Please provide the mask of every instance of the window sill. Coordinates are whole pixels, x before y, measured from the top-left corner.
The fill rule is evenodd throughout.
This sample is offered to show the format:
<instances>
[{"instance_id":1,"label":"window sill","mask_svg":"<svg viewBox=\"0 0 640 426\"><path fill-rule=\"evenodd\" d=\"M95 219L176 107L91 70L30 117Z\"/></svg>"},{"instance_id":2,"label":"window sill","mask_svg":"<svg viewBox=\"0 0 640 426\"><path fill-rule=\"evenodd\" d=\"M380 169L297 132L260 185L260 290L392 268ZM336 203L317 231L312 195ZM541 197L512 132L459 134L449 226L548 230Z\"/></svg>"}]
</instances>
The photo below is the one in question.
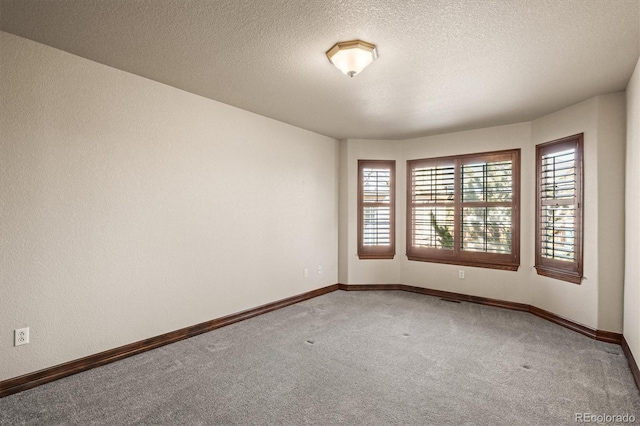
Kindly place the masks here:
<instances>
[{"instance_id":1,"label":"window sill","mask_svg":"<svg viewBox=\"0 0 640 426\"><path fill-rule=\"evenodd\" d=\"M538 275L546 276L552 278L580 285L582 280L582 275L576 272L570 271L561 270L538 265L539 266L535 266Z\"/></svg>"},{"instance_id":2,"label":"window sill","mask_svg":"<svg viewBox=\"0 0 640 426\"><path fill-rule=\"evenodd\" d=\"M359 259L362 260L367 260L386 259L393 259L395 256L395 254L358 254Z\"/></svg>"},{"instance_id":3,"label":"window sill","mask_svg":"<svg viewBox=\"0 0 640 426\"><path fill-rule=\"evenodd\" d=\"M473 261L469 261L453 259L428 258L410 255L407 255L408 260L412 261L416 261L447 264L465 266L478 267L492 269L512 271L517 271L519 267L519 264L508 264L492 263L488 263Z\"/></svg>"}]
</instances>

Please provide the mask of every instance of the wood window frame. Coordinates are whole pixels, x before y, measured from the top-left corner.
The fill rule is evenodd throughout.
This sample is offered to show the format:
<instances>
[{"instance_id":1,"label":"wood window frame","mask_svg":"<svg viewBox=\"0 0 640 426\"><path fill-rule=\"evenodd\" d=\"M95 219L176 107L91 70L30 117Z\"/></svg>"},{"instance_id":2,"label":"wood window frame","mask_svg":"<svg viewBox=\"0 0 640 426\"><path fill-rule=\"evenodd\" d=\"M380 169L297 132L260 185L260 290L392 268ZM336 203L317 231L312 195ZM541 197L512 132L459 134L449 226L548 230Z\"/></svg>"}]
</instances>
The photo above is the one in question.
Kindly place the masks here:
<instances>
[{"instance_id":1,"label":"wood window frame","mask_svg":"<svg viewBox=\"0 0 640 426\"><path fill-rule=\"evenodd\" d=\"M580 285L583 277L583 248L584 224L583 215L584 193L583 189L584 181L584 167L583 163L584 149L584 133L574 135L537 145L536 146L536 188L535 243L535 267L537 274ZM560 204L567 205L573 205L575 209L574 222L574 251L574 261L559 260L542 257L542 233L541 225L543 204L548 204L550 200L543 200L541 191L542 175L542 159L543 155L574 147L575 150L574 162L575 166L575 197L572 203L565 201Z\"/></svg>"},{"instance_id":2,"label":"wood window frame","mask_svg":"<svg viewBox=\"0 0 640 426\"><path fill-rule=\"evenodd\" d=\"M521 149L516 149L469 154L407 161L407 210L406 245L408 260L460 265L514 271L518 269L520 262L520 168ZM510 157L512 164L512 199L510 203L511 211L511 253L506 254L461 250L461 213L464 206L471 206L471 203L462 201L462 166L479 160L488 162L501 160ZM453 200L450 204L454 210L454 241L452 250L413 246L414 236L414 208L420 205L413 201L412 173L415 168L422 167L447 166L454 165L454 191ZM493 206L493 203L474 203L478 207Z\"/></svg>"},{"instance_id":3,"label":"wood window frame","mask_svg":"<svg viewBox=\"0 0 640 426\"><path fill-rule=\"evenodd\" d=\"M359 259L393 259L395 256L395 217L396 189L395 160L358 160L358 253ZM375 206L389 206L390 210L389 227L389 245L364 245L364 215L365 205ZM375 203L365 202L364 197L364 168L382 168L390 170L390 199L388 203Z\"/></svg>"}]
</instances>

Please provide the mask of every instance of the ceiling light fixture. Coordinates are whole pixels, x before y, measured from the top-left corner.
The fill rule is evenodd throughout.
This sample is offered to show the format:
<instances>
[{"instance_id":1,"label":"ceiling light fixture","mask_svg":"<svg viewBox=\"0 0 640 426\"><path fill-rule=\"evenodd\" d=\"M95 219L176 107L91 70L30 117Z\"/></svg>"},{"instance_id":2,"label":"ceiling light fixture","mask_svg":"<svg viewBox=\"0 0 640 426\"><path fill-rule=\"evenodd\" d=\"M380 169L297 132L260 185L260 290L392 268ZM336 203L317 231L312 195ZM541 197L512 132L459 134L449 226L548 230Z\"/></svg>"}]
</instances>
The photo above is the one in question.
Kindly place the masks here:
<instances>
[{"instance_id":1,"label":"ceiling light fixture","mask_svg":"<svg viewBox=\"0 0 640 426\"><path fill-rule=\"evenodd\" d=\"M326 54L330 62L345 74L351 77L359 73L374 60L378 57L376 46L373 44L359 40L348 41L336 43L333 47L326 52Z\"/></svg>"}]
</instances>

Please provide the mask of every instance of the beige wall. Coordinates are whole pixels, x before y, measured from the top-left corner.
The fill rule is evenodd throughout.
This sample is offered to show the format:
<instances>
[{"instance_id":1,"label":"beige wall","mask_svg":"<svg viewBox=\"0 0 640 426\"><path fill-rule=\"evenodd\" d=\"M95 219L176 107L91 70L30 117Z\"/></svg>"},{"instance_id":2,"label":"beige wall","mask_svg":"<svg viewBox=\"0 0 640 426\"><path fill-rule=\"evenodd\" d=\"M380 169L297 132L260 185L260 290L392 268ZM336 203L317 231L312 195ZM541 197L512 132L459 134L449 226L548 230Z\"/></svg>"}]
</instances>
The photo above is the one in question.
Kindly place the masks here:
<instances>
[{"instance_id":1,"label":"beige wall","mask_svg":"<svg viewBox=\"0 0 640 426\"><path fill-rule=\"evenodd\" d=\"M620 312L623 305L625 232L624 226L625 210L625 159L626 137L626 98L624 92L599 97L598 132L598 148L597 152L598 168L598 263L599 267L598 286L598 329L622 331L622 316Z\"/></svg>"},{"instance_id":2,"label":"beige wall","mask_svg":"<svg viewBox=\"0 0 640 426\"><path fill-rule=\"evenodd\" d=\"M74 56L15 36L0 32L0 98L2 102L0 118L0 380L16 376L322 287L337 282L338 211L337 202L338 150L337 141ZM13 348L12 329L30 326L31 344ZM303 278L303 268L309 268L309 278ZM316 273L320 264L324 274Z\"/></svg>"},{"instance_id":3,"label":"beige wall","mask_svg":"<svg viewBox=\"0 0 640 426\"><path fill-rule=\"evenodd\" d=\"M626 210L625 223L626 227L625 250L624 325L624 336L636 360L640 363L640 221L639 217L640 205L640 59L626 90L627 102L627 134L626 157Z\"/></svg>"},{"instance_id":4,"label":"beige wall","mask_svg":"<svg viewBox=\"0 0 640 426\"><path fill-rule=\"evenodd\" d=\"M622 268L624 231L623 220L624 192L625 98L623 92L596 97L531 122L400 141L375 141L345 140L342 149L349 153L340 161L348 161L348 175L341 174L341 188L347 188L348 230L348 284L372 283L398 283L530 304L596 329L622 332L622 297L623 285ZM422 262L408 261L405 256L406 188L406 160L509 149L521 148L521 266L517 272ZM534 268L535 145L581 132L585 133L585 236L584 279L581 286L537 275ZM356 211L357 205L357 159L397 159L397 252L395 260L358 260L357 255ZM465 270L465 279L458 279L458 270Z\"/></svg>"},{"instance_id":5,"label":"beige wall","mask_svg":"<svg viewBox=\"0 0 640 426\"><path fill-rule=\"evenodd\" d=\"M339 200L338 204L339 208L338 241L338 279L339 283L348 283L348 266L349 241L347 237L349 228L349 205L348 201L349 197L348 191L349 187L349 183L347 177L349 172L348 167L348 145L346 140L339 140L338 158L339 170L338 194Z\"/></svg>"}]
</instances>

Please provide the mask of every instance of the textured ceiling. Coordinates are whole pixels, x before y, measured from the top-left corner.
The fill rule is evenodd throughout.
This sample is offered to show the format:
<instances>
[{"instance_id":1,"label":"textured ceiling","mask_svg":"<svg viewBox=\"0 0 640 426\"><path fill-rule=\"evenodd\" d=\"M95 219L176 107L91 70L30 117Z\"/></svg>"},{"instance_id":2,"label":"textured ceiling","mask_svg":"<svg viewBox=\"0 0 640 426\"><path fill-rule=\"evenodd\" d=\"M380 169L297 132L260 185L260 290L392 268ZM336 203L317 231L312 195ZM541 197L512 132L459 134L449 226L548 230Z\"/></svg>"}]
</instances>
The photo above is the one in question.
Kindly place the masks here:
<instances>
[{"instance_id":1,"label":"textured ceiling","mask_svg":"<svg viewBox=\"0 0 640 426\"><path fill-rule=\"evenodd\" d=\"M593 96L625 89L640 53L640 0L553 0L207 0L0 0L0 26L2 30L197 94L335 138L365 138L400 139L457 130L528 121ZM378 45L379 59L352 80L336 70L324 55L335 42L359 38Z\"/></svg>"}]
</instances>

